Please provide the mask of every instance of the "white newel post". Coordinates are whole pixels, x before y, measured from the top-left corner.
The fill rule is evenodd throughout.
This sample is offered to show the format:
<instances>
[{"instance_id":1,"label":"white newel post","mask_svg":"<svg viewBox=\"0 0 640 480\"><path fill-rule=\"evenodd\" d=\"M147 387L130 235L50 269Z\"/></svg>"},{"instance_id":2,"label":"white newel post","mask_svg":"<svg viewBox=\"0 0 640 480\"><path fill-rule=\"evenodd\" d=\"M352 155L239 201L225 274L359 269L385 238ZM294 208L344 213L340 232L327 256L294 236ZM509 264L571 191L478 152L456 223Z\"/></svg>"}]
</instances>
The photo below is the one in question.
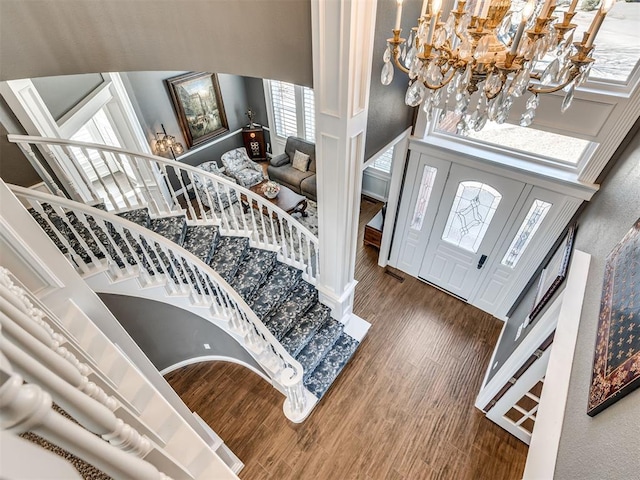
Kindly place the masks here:
<instances>
[{"instance_id":1,"label":"white newel post","mask_svg":"<svg viewBox=\"0 0 640 480\"><path fill-rule=\"evenodd\" d=\"M317 285L321 300L332 308L332 317L345 322L352 312L354 291L356 283L354 276L361 187L361 180L365 143L376 10L376 2L368 0L312 0L313 60L316 126L317 182L318 189L319 273Z\"/></svg>"}]
</instances>

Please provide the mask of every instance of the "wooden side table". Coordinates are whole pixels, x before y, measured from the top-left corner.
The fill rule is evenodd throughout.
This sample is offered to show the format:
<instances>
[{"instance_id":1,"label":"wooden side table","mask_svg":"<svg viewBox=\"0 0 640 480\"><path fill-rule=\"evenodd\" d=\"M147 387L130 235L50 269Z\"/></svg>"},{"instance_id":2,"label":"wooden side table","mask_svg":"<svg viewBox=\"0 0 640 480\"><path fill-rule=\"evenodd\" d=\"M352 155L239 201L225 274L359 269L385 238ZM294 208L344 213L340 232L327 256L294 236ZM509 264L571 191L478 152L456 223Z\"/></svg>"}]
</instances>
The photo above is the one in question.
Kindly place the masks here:
<instances>
[{"instance_id":1,"label":"wooden side table","mask_svg":"<svg viewBox=\"0 0 640 480\"><path fill-rule=\"evenodd\" d=\"M366 224L364 234L364 244L369 245L375 247L379 249L381 244L382 234L384 219L382 209Z\"/></svg>"},{"instance_id":2,"label":"wooden side table","mask_svg":"<svg viewBox=\"0 0 640 480\"><path fill-rule=\"evenodd\" d=\"M267 159L266 146L264 135L264 131L262 127L263 126L255 125L253 127L249 126L243 128L242 133L244 146L250 159L256 161L263 161Z\"/></svg>"}]
</instances>

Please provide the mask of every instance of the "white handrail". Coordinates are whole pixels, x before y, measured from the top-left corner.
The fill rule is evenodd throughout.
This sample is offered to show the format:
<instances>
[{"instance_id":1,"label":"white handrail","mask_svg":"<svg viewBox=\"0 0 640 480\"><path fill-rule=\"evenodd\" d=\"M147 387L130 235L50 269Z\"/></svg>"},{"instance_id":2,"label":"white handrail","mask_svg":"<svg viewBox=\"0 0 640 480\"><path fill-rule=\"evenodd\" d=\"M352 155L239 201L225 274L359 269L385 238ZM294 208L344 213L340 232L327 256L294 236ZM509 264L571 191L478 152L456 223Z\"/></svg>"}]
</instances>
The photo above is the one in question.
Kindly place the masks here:
<instances>
[{"instance_id":1,"label":"white handrail","mask_svg":"<svg viewBox=\"0 0 640 480\"><path fill-rule=\"evenodd\" d=\"M132 266L148 283L163 278L173 293L183 293L185 286L189 286L192 294L199 302L206 298L210 304L212 313L222 319L227 320L232 331L240 334L249 352L260 352L256 359L272 377L276 383L282 385L287 395L287 416L294 421L307 416L309 407L302 384L303 374L302 366L286 350L259 319L238 293L219 275L195 255L160 235L116 215L66 199L22 187L8 185L17 197L33 206L48 223L49 227L66 248L73 261L81 272L90 273L100 262L96 256L101 253L110 263L110 272L115 275L122 275L121 268L129 275ZM72 211L81 224L74 224L67 216ZM90 246L88 240L78 241L83 235L90 234L92 242ZM68 238L69 232L74 237Z\"/></svg>"},{"instance_id":2,"label":"white handrail","mask_svg":"<svg viewBox=\"0 0 640 480\"><path fill-rule=\"evenodd\" d=\"M65 163L78 170L78 178L85 178L85 174L77 161L73 162L75 148L88 157L89 150L96 150L107 166L111 157L120 167L124 175L110 175L115 191L110 190L103 179L99 177L99 190L86 182L79 187L71 177L64 179L76 193L82 190L89 190L91 195L90 202L101 196L108 209L118 211L147 205L154 214L165 214L185 209L191 222L218 223L225 234L248 236L260 247L278 249L282 261L303 271L303 278L315 285L319 269L317 237L288 213L261 196L227 179L193 166L156 156L104 145L60 139L11 134L7 137L9 141L18 144L33 163L39 161L31 149L31 145L41 145L48 156L63 155L69 159ZM245 209L245 215L236 213L233 206L236 202ZM57 196L62 192L53 183ZM189 200L190 189L194 196L194 201ZM38 170L47 170L38 163ZM127 198L127 191L133 198ZM54 182L48 177L47 182Z\"/></svg>"}]
</instances>

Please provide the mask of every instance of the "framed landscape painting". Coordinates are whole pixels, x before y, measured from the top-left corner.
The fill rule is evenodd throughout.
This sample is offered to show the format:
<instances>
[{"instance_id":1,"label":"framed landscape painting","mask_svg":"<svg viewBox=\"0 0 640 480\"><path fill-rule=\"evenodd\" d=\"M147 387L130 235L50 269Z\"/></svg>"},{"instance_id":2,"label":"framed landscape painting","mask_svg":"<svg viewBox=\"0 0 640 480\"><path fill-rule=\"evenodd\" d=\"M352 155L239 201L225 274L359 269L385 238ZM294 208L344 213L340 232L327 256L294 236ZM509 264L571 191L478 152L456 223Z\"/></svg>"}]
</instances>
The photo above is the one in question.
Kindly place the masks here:
<instances>
[{"instance_id":1,"label":"framed landscape painting","mask_svg":"<svg viewBox=\"0 0 640 480\"><path fill-rule=\"evenodd\" d=\"M166 80L170 91L174 107L180 123L188 149L209 142L215 137L228 131L228 125L220 91L217 75L212 73L196 72L186 74L171 78Z\"/></svg>"},{"instance_id":2,"label":"framed landscape painting","mask_svg":"<svg viewBox=\"0 0 640 480\"><path fill-rule=\"evenodd\" d=\"M640 387L640 219L638 219L630 230L611 252L606 259L592 375L587 412L589 416L594 416L635 389Z\"/></svg>"}]
</instances>

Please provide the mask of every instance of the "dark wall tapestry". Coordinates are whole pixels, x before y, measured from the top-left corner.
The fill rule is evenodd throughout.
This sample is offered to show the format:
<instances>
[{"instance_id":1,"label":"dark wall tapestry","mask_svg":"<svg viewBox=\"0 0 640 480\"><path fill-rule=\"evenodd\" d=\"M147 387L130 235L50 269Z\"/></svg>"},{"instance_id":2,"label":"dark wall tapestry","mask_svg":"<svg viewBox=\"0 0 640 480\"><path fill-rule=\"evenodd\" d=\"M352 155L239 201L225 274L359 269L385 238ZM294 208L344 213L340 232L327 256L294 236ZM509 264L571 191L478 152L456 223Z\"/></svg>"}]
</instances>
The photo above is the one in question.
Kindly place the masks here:
<instances>
[{"instance_id":1,"label":"dark wall tapestry","mask_svg":"<svg viewBox=\"0 0 640 480\"><path fill-rule=\"evenodd\" d=\"M621 398L640 386L640 218L632 228L616 246L609 255L606 261L597 336L591 384L587 412L589 416L594 416Z\"/></svg>"}]
</instances>

